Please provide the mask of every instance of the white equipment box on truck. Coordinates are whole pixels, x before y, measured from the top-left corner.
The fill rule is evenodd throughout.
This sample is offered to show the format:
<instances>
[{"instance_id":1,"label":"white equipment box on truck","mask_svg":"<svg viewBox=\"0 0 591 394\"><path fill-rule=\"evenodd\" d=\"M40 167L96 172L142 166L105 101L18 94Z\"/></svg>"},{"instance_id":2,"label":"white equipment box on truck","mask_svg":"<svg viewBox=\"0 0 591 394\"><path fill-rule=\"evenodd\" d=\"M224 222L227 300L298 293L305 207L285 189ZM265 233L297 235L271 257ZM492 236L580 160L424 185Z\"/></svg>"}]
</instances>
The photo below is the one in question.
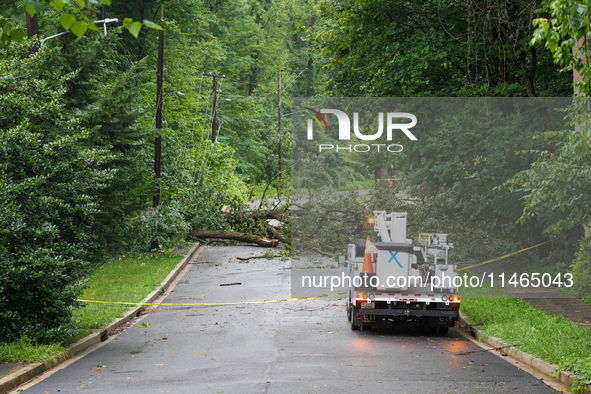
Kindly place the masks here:
<instances>
[{"instance_id":1,"label":"white equipment box on truck","mask_svg":"<svg viewBox=\"0 0 591 394\"><path fill-rule=\"evenodd\" d=\"M434 333L446 333L459 319L460 298L454 286L454 279L457 275L456 265L448 264L448 250L454 246L449 241L449 234L419 234L419 246L414 246L411 239L406 238L407 212L387 213L383 211L375 211L373 217L374 231L378 232L381 241L372 244L369 240L357 240L355 244L349 244L346 262L350 284L348 291L347 312L353 330L370 329L371 325L384 321L402 322L417 321Z\"/></svg>"}]
</instances>

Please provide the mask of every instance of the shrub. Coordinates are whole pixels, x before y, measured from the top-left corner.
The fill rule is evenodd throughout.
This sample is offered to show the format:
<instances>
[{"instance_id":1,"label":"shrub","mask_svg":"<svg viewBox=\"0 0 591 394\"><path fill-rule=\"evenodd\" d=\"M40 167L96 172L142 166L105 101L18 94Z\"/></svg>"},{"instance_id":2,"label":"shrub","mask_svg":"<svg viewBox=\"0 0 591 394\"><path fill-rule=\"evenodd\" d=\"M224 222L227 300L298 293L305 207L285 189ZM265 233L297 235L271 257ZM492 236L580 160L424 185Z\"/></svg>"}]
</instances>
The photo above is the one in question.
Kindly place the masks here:
<instances>
[{"instance_id":1,"label":"shrub","mask_svg":"<svg viewBox=\"0 0 591 394\"><path fill-rule=\"evenodd\" d=\"M84 147L83 141L89 137L89 131L81 127L75 115L64 107L65 83L77 74L57 75L47 64L56 51L44 48L35 56L28 56L28 42L0 48L0 74L8 78L0 81L0 189L0 341L13 340L25 335L38 342L61 340L71 327L71 312L84 285L83 277L96 253L96 244L91 228L98 207L92 195L109 183L112 171L99 169L112 158L105 150Z\"/></svg>"},{"instance_id":2,"label":"shrub","mask_svg":"<svg viewBox=\"0 0 591 394\"><path fill-rule=\"evenodd\" d=\"M575 291L581 296L586 297L591 297L591 237L588 237L581 240L580 249L576 254L571 266L572 270Z\"/></svg>"}]
</instances>

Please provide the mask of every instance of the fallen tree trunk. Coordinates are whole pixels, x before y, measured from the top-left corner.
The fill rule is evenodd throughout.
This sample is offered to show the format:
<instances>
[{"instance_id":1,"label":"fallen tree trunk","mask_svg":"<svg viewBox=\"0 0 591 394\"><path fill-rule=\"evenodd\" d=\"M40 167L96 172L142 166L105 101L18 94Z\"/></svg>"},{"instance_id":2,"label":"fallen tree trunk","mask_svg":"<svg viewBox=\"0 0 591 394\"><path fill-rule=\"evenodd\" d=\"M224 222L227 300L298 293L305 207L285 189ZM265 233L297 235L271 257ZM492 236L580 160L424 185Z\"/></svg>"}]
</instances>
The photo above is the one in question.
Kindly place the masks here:
<instances>
[{"instance_id":1,"label":"fallen tree trunk","mask_svg":"<svg viewBox=\"0 0 591 394\"><path fill-rule=\"evenodd\" d=\"M277 238L280 242L287 243L286 241L278 231L272 226L266 223L264 223L264 225L267 230L273 237Z\"/></svg>"},{"instance_id":2,"label":"fallen tree trunk","mask_svg":"<svg viewBox=\"0 0 591 394\"><path fill-rule=\"evenodd\" d=\"M187 236L187 237L196 241L200 242L204 244L213 243L211 242L229 243L230 241L231 240L223 239L209 239L209 241L200 238L196 238L190 235Z\"/></svg>"},{"instance_id":3,"label":"fallen tree trunk","mask_svg":"<svg viewBox=\"0 0 591 394\"><path fill-rule=\"evenodd\" d=\"M265 237L261 238L251 235L235 232L230 231L222 232L207 230L194 230L190 232L189 236L195 238L200 238L204 239L215 238L228 239L235 240L243 242L251 243L255 243L260 246L267 247L275 247L278 245L278 241L270 240Z\"/></svg>"},{"instance_id":4,"label":"fallen tree trunk","mask_svg":"<svg viewBox=\"0 0 591 394\"><path fill-rule=\"evenodd\" d=\"M253 211L229 212L224 213L224 218L229 222L242 222L246 221L250 219L260 220L273 219L283 222L287 221L285 214L276 210L264 211L258 211Z\"/></svg>"}]
</instances>

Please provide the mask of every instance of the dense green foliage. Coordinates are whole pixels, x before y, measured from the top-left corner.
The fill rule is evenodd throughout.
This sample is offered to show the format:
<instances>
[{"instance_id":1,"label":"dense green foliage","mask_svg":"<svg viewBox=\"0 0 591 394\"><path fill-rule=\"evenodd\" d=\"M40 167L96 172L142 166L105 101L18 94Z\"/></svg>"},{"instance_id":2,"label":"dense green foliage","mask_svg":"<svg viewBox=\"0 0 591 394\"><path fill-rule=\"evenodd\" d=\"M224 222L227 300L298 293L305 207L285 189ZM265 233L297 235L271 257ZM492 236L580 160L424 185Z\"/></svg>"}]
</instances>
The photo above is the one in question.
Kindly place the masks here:
<instances>
[{"instance_id":1,"label":"dense green foliage","mask_svg":"<svg viewBox=\"0 0 591 394\"><path fill-rule=\"evenodd\" d=\"M27 1L28 11L36 10L41 38L53 35L70 26L72 32L47 41L36 55L29 55L29 46L38 46L38 40L22 40L25 16L19 1L8 2L0 17L3 38L0 71L0 183L2 195L0 218L0 342L26 335L34 341L61 340L70 328L74 299L82 293L86 273L108 256L126 251L149 251L154 240L162 249L181 245L191 229L233 229L267 234L265 227L252 221L226 221L220 209L225 205L241 211L241 202L249 197L249 187L278 183L278 136L276 125L277 69L303 69L312 65L309 44L301 40L293 18L314 19L315 5L304 1L188 1L164 2L144 0L139 2L92 2L49 7L43 2ZM89 21L105 18L159 20L161 10L165 12L161 24L166 28L164 47L163 129L154 129L157 29L134 27L124 20L127 30L112 23L107 26L107 32L82 31ZM284 145L289 146L289 96L291 92L311 92L314 80L299 73L285 72L283 85L284 109ZM157 185L153 178L154 136L162 135L162 176L159 180L161 204L153 209L152 201ZM213 94L211 78L203 73L224 75L217 80L216 123L212 119ZM212 142L212 128L219 135L232 138L227 142ZM289 174L289 149L284 151L284 173Z\"/></svg>"},{"instance_id":2,"label":"dense green foliage","mask_svg":"<svg viewBox=\"0 0 591 394\"><path fill-rule=\"evenodd\" d=\"M327 20L322 30L313 36L326 55L325 66L331 82L327 85L332 95L349 97L360 96L552 96L570 95L568 83L571 79L567 74L559 75L548 51L541 45L529 46L533 30L531 23L537 9L541 9L541 1L485 2L471 0L464 2L431 0L409 1L374 0L370 1L346 0L326 1Z\"/></svg>"},{"instance_id":3,"label":"dense green foliage","mask_svg":"<svg viewBox=\"0 0 591 394\"><path fill-rule=\"evenodd\" d=\"M23 335L42 340L60 339L70 327L71 308L76 304L73 300L80 293L83 282L81 278L97 251L96 236L91 229L98 210L96 192L104 188L115 173L107 168L114 158L107 150L84 145L90 134L73 112L66 108L63 100L68 82L77 77L75 73L60 74L48 65L56 51L46 51L35 57L29 57L27 47L18 43L0 49L0 74L15 78L0 81L0 127L2 131L0 146L0 185L2 205L0 214L0 340L7 340Z\"/></svg>"},{"instance_id":4,"label":"dense green foliage","mask_svg":"<svg viewBox=\"0 0 591 394\"><path fill-rule=\"evenodd\" d=\"M563 0L548 2L517 1L513 2L391 1L332 0L324 3L324 22L320 31L310 32L310 38L323 52L323 69L327 75L327 93L333 96L410 96L501 97L572 96L572 70L577 69L588 82L587 45L580 45L572 52L576 40L588 32L587 3ZM380 165L396 168L399 175L415 186L416 197L434 204L445 196L447 214L453 215L468 227L485 221L496 234L508 230L525 246L540 243L552 236L561 236L561 241L536 249L546 265L567 268L582 236L582 225L588 221L589 187L591 180L588 175L589 146L586 117L573 107L571 113L579 112L569 125L544 122L546 109L539 109L521 119L525 123L520 128L513 122L528 111L514 99L507 99L504 104L494 105L489 115L487 101L475 105L474 111L485 111L491 120L470 125L462 117L442 128L428 127L415 144L405 145L405 154L395 155ZM367 169L374 173L377 163L366 163ZM510 190L502 186L512 178ZM575 120L581 130L572 131ZM445 111L438 107L433 112Z\"/></svg>"},{"instance_id":5,"label":"dense green foliage","mask_svg":"<svg viewBox=\"0 0 591 394\"><path fill-rule=\"evenodd\" d=\"M569 237L538 249L544 265L567 268L580 241L583 224L589 226L590 148L588 103L572 108L569 126L547 120L552 109L522 98L572 96L572 69L589 79L588 46L573 46L589 30L588 3L570 0L497 2L421 0L215 0L69 1L10 0L0 7L2 36L0 63L0 288L0 340L8 340L24 333L35 340L59 339L68 329L75 297L80 294L87 270L120 251L148 252L154 240L163 248L178 246L192 229L232 229L264 234L264 226L253 221L225 220L221 206L239 211L253 189L287 187L292 163L300 173L293 185L298 190L358 188L367 186L383 169L395 170L417 204L409 208L414 230L444 231L435 218L455 219L458 242L467 245L474 239L496 245L473 253L498 253L541 242L557 235ZM319 159L303 144L291 155L291 96L489 97L490 101L476 99L453 117L455 101L440 102L438 124L423 129L417 144L406 145L403 155L360 155L346 163L332 152ZM335 203L326 198L311 214L317 222L305 224L338 235L367 210L402 207L389 190L376 188L370 202L360 202L350 195L338 202L340 212L321 213ZM148 20L164 26L163 128L154 129L158 30ZM28 55L28 47L38 42L24 40L24 6L38 17L41 38L71 29L72 33L47 41L37 55ZM277 77L282 77L283 147L283 174L279 175ZM162 178L155 182L153 172L155 136L162 135ZM580 279L588 276L588 249L582 248L573 267ZM330 246L332 252L367 230L357 226ZM106 36L91 21L117 17L125 25L109 24ZM326 247L302 236L302 245L313 249ZM152 207L157 185L160 189L161 206ZM231 138L213 142L212 134ZM581 92L588 93L588 84L580 83ZM214 96L212 74L218 76Z\"/></svg>"}]
</instances>

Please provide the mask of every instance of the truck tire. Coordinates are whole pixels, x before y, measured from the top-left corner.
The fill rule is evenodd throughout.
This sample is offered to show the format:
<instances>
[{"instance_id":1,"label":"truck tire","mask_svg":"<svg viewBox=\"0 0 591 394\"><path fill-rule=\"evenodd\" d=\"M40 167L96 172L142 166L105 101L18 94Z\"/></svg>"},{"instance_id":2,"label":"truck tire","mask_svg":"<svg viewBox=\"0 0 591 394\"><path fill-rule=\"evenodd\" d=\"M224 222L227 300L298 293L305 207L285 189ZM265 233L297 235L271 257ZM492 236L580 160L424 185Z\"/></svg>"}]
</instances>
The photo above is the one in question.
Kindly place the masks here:
<instances>
[{"instance_id":1,"label":"truck tire","mask_svg":"<svg viewBox=\"0 0 591 394\"><path fill-rule=\"evenodd\" d=\"M357 314L357 309L355 306L351 306L350 311L351 309L351 319L350 317L351 325L351 329L354 331L356 331L360 329L360 327L359 325L355 323L355 318Z\"/></svg>"},{"instance_id":2,"label":"truck tire","mask_svg":"<svg viewBox=\"0 0 591 394\"><path fill-rule=\"evenodd\" d=\"M356 239L355 242L355 257L363 257L365 252L366 240L362 239Z\"/></svg>"},{"instance_id":3,"label":"truck tire","mask_svg":"<svg viewBox=\"0 0 591 394\"><path fill-rule=\"evenodd\" d=\"M346 305L348 321L350 321L352 320L352 316L351 311L352 306L349 300L347 300L347 307Z\"/></svg>"},{"instance_id":4,"label":"truck tire","mask_svg":"<svg viewBox=\"0 0 591 394\"><path fill-rule=\"evenodd\" d=\"M438 327L438 334L441 335L447 335L448 333L449 327Z\"/></svg>"}]
</instances>

